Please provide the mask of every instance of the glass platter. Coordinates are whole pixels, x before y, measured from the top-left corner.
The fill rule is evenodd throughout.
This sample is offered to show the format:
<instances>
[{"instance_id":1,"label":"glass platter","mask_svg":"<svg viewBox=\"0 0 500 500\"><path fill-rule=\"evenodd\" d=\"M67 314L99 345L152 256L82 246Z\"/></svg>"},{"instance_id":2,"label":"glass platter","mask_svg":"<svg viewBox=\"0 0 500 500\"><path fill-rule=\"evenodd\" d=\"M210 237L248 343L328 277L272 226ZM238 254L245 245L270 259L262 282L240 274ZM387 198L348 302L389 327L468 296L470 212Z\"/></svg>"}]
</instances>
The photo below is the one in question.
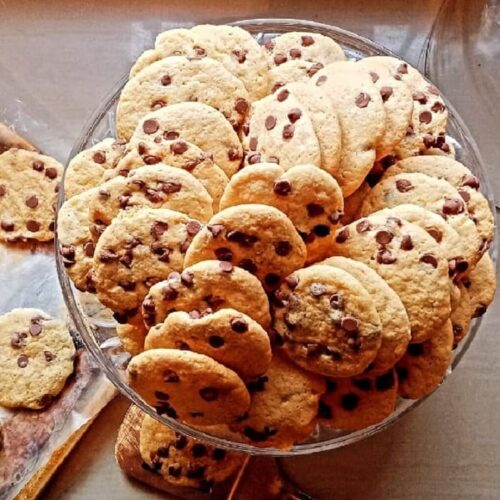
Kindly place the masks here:
<instances>
[{"instance_id":1,"label":"glass platter","mask_svg":"<svg viewBox=\"0 0 500 500\"><path fill-rule=\"evenodd\" d=\"M203 440L217 446L253 454L277 456L295 456L330 450L351 444L383 430L423 402L426 398L416 401L399 399L395 411L385 421L362 430L353 432L335 431L321 426L306 442L284 451L271 448L261 448L212 436L163 416L158 416L154 408L146 403L128 386L124 374L124 368L129 357L123 350L117 337L111 315L98 304L95 298L79 292L74 288L65 271L60 254L57 253L58 274L63 293L72 321L87 347L113 384L131 401L147 413L178 431L192 437ZM281 19L258 19L231 23L250 31L261 44L278 34L290 31L312 31L331 37L340 44L349 58L354 60L371 55L395 55L387 49L359 36L335 27L308 21ZM456 150L457 158L469 167L480 179L483 192L489 201L491 209L495 214L492 190L475 143L465 125L452 106L446 101L449 111L448 135ZM111 93L102 101L77 140L71 153L71 157L107 137L115 136L115 109L122 88L128 79L128 75L117 83ZM475 320L468 336L454 351L451 365L448 371L447 377L457 365L477 333L481 320ZM496 255L496 240L490 251L494 259ZM60 190L59 207L64 199L64 189Z\"/></svg>"}]
</instances>

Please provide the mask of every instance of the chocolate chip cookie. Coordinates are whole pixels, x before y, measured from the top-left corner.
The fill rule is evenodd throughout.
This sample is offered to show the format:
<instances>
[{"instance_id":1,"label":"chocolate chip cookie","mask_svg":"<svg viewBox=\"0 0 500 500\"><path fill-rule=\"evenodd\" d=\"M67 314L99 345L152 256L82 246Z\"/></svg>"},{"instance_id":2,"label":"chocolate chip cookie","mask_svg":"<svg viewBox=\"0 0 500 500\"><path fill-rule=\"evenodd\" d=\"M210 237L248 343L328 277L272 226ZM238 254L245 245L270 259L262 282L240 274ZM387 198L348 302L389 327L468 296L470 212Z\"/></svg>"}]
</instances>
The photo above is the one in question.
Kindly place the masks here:
<instances>
[{"instance_id":1,"label":"chocolate chip cookie","mask_svg":"<svg viewBox=\"0 0 500 500\"><path fill-rule=\"evenodd\" d=\"M284 350L292 360L307 370L330 377L345 377L361 373L374 361L381 345L381 321L373 299L359 281L343 270L325 265L315 265L299 270L287 277L285 284L275 293L273 303L274 327L282 340Z\"/></svg>"},{"instance_id":2,"label":"chocolate chip cookie","mask_svg":"<svg viewBox=\"0 0 500 500\"><path fill-rule=\"evenodd\" d=\"M342 193L336 181L326 172L312 165L301 165L293 167L286 171L279 165L268 163L260 163L246 167L232 177L221 200L221 209L241 204L258 203L273 206L280 210L288 216L304 241L307 248L307 262L314 262L329 255L332 236L342 217L343 207Z\"/></svg>"},{"instance_id":3,"label":"chocolate chip cookie","mask_svg":"<svg viewBox=\"0 0 500 500\"><path fill-rule=\"evenodd\" d=\"M40 154L34 151L18 149L10 149L0 155L0 240L9 242L30 240L49 241L53 239L56 199L63 168L61 164L52 158Z\"/></svg>"},{"instance_id":4,"label":"chocolate chip cookie","mask_svg":"<svg viewBox=\"0 0 500 500\"><path fill-rule=\"evenodd\" d=\"M475 318L482 316L486 311L488 307L493 301L496 289L496 277L494 264L489 254L485 253L475 267L463 281L464 286L467 288L470 296L472 315Z\"/></svg>"},{"instance_id":5,"label":"chocolate chip cookie","mask_svg":"<svg viewBox=\"0 0 500 500\"><path fill-rule=\"evenodd\" d=\"M228 270L233 266L240 266L255 274L268 290L277 289L282 278L304 265L307 254L305 245L288 217L274 207L257 204L247 204L227 208L215 215L199 232L194 238L186 254L185 265L189 266L204 260L219 259Z\"/></svg>"},{"instance_id":6,"label":"chocolate chip cookie","mask_svg":"<svg viewBox=\"0 0 500 500\"><path fill-rule=\"evenodd\" d=\"M62 390L67 379L73 371L73 364L75 349L72 338L64 322L52 318L42 311L35 309L15 309L0 317L0 404L9 408L19 408L42 409L50 405L53 400Z\"/></svg>"},{"instance_id":7,"label":"chocolate chip cookie","mask_svg":"<svg viewBox=\"0 0 500 500\"><path fill-rule=\"evenodd\" d=\"M197 311L188 313L179 311L170 313L164 322L151 328L147 336L145 344L145 349L166 348L175 348L197 352L208 356L236 372L244 379L262 375L267 369L271 361L272 354L268 334L257 322L250 317L233 309L221 309L213 313L203 314Z\"/></svg>"},{"instance_id":8,"label":"chocolate chip cookie","mask_svg":"<svg viewBox=\"0 0 500 500\"><path fill-rule=\"evenodd\" d=\"M208 425L233 422L248 410L250 402L250 395L242 380L231 370L205 355L193 352L174 349L152 349L134 356L127 367L127 379L131 387L156 409L157 414L199 425Z\"/></svg>"},{"instance_id":9,"label":"chocolate chip cookie","mask_svg":"<svg viewBox=\"0 0 500 500\"><path fill-rule=\"evenodd\" d=\"M143 304L143 313L146 324L151 327L164 321L170 312L177 311L184 311L196 315L216 311L223 308L232 308L251 317L266 329L270 326L270 316L268 299L260 283L255 276L242 268L229 266L225 261L208 260L189 267L185 267L182 273L173 273L168 279L153 286Z\"/></svg>"}]
</instances>

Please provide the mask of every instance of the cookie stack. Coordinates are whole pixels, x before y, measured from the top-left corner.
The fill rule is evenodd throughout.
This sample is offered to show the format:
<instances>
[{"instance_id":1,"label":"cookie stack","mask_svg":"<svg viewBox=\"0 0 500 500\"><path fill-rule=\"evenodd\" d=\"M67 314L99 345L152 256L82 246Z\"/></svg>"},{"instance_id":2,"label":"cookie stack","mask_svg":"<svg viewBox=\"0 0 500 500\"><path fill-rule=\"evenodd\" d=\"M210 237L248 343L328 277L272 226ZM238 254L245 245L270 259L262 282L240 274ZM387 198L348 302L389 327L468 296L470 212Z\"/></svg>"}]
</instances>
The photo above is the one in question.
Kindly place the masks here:
<instances>
[{"instance_id":1,"label":"cookie stack","mask_svg":"<svg viewBox=\"0 0 500 500\"><path fill-rule=\"evenodd\" d=\"M118 140L108 139L77 155L66 169L65 191L68 198L59 212L58 227L60 251L68 273L78 289L91 292L114 313L123 347L133 355L126 372L131 387L159 413L213 434L263 447L287 448L308 438L318 424L353 431L381 421L393 412L398 396L421 399L439 385L450 363L453 347L467 334L471 319L483 313L493 297L496 277L487 251L493 239L493 217L475 176L454 158L454 149L446 137L447 108L437 89L408 64L391 57L374 57L349 62L336 41L316 33L285 33L260 46L248 32L231 26L198 26L164 32L135 64L119 100L116 117ZM156 448L152 434L167 433L166 441L176 439L172 432L147 419L142 441L148 465L166 477L190 477L171 465L172 455Z\"/></svg>"}]
</instances>

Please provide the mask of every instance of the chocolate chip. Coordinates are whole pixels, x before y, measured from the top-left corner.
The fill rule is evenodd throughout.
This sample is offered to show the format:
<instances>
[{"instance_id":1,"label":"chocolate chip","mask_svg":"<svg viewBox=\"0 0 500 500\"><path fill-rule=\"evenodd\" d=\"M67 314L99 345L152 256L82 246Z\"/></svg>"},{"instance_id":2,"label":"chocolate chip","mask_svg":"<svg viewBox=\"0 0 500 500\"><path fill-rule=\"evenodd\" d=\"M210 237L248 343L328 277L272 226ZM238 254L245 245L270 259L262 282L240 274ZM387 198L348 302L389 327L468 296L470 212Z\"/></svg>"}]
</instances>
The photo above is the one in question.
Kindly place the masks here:
<instances>
[{"instance_id":1,"label":"chocolate chip","mask_svg":"<svg viewBox=\"0 0 500 500\"><path fill-rule=\"evenodd\" d=\"M364 219L357 223L356 227L356 231L359 233L363 233L371 230L372 228L372 224L366 219Z\"/></svg>"},{"instance_id":2,"label":"chocolate chip","mask_svg":"<svg viewBox=\"0 0 500 500\"><path fill-rule=\"evenodd\" d=\"M167 393L160 391L155 391L154 394L157 399L162 401L166 401L170 399L170 397Z\"/></svg>"},{"instance_id":3,"label":"chocolate chip","mask_svg":"<svg viewBox=\"0 0 500 500\"><path fill-rule=\"evenodd\" d=\"M255 442L262 442L267 440L269 436L267 432L263 431L264 432L258 431L250 427L245 427L243 431L244 435L251 440Z\"/></svg>"},{"instance_id":4,"label":"chocolate chip","mask_svg":"<svg viewBox=\"0 0 500 500\"><path fill-rule=\"evenodd\" d=\"M247 156L247 160L250 165L258 163L261 161L261 155L257 153L253 154L251 154Z\"/></svg>"},{"instance_id":5,"label":"chocolate chip","mask_svg":"<svg viewBox=\"0 0 500 500\"><path fill-rule=\"evenodd\" d=\"M4 196L5 195L7 190L5 185L1 184L0 185L0 196Z\"/></svg>"},{"instance_id":6,"label":"chocolate chip","mask_svg":"<svg viewBox=\"0 0 500 500\"><path fill-rule=\"evenodd\" d=\"M341 319L341 328L349 332L354 332L358 331L359 326L359 322L356 318L348 316L345 317Z\"/></svg>"},{"instance_id":7,"label":"chocolate chip","mask_svg":"<svg viewBox=\"0 0 500 500\"><path fill-rule=\"evenodd\" d=\"M289 53L292 59L298 59L300 58L302 54L300 50L301 49L295 48L291 48L293 49L290 49Z\"/></svg>"},{"instance_id":8,"label":"chocolate chip","mask_svg":"<svg viewBox=\"0 0 500 500\"><path fill-rule=\"evenodd\" d=\"M465 207L464 206L464 202L460 199L446 197L443 206L442 210L443 214L448 215L455 215L463 212Z\"/></svg>"},{"instance_id":9,"label":"chocolate chip","mask_svg":"<svg viewBox=\"0 0 500 500\"><path fill-rule=\"evenodd\" d=\"M283 102L284 101L288 98L289 94L289 91L286 89L282 89L277 95L277 99L279 102Z\"/></svg>"},{"instance_id":10,"label":"chocolate chip","mask_svg":"<svg viewBox=\"0 0 500 500\"><path fill-rule=\"evenodd\" d=\"M156 100L152 102L150 108L151 110L155 111L164 107L167 106L167 102L164 100Z\"/></svg>"},{"instance_id":11,"label":"chocolate chip","mask_svg":"<svg viewBox=\"0 0 500 500\"><path fill-rule=\"evenodd\" d=\"M256 265L251 259L245 258L240 261L238 265L243 269L244 269L252 274L256 274L257 270L257 266Z\"/></svg>"},{"instance_id":12,"label":"chocolate chip","mask_svg":"<svg viewBox=\"0 0 500 500\"><path fill-rule=\"evenodd\" d=\"M358 379L352 379L352 384L357 388L362 391L367 392L371 390L371 383L370 379L366 378L362 378Z\"/></svg>"},{"instance_id":13,"label":"chocolate chip","mask_svg":"<svg viewBox=\"0 0 500 500\"><path fill-rule=\"evenodd\" d=\"M410 356L416 357L420 356L425 353L424 352L423 344L418 343L414 343L408 345L407 351Z\"/></svg>"},{"instance_id":14,"label":"chocolate chip","mask_svg":"<svg viewBox=\"0 0 500 500\"><path fill-rule=\"evenodd\" d=\"M404 193L409 191L413 189L413 186L410 181L409 181L405 179L398 179L395 184L398 191Z\"/></svg>"},{"instance_id":15,"label":"chocolate chip","mask_svg":"<svg viewBox=\"0 0 500 500\"><path fill-rule=\"evenodd\" d=\"M178 139L180 135L177 131L169 130L170 131L165 131L163 134L164 139L169 140L173 140Z\"/></svg>"},{"instance_id":16,"label":"chocolate chip","mask_svg":"<svg viewBox=\"0 0 500 500\"><path fill-rule=\"evenodd\" d=\"M316 225L313 229L314 234L318 236L319 237L325 237L329 235L330 233L330 228L326 225Z\"/></svg>"},{"instance_id":17,"label":"chocolate chip","mask_svg":"<svg viewBox=\"0 0 500 500\"><path fill-rule=\"evenodd\" d=\"M237 149L231 148L228 151L228 159L231 161L235 161L240 159L241 158L240 153Z\"/></svg>"},{"instance_id":18,"label":"chocolate chip","mask_svg":"<svg viewBox=\"0 0 500 500\"><path fill-rule=\"evenodd\" d=\"M394 236L390 231L385 230L381 230L376 233L375 238L378 244L384 245L389 244L392 240Z\"/></svg>"},{"instance_id":19,"label":"chocolate chip","mask_svg":"<svg viewBox=\"0 0 500 500\"><path fill-rule=\"evenodd\" d=\"M475 176L471 174L465 174L462 179L461 184L461 186L467 186L473 189L477 190L480 186L479 179Z\"/></svg>"},{"instance_id":20,"label":"chocolate chip","mask_svg":"<svg viewBox=\"0 0 500 500\"><path fill-rule=\"evenodd\" d=\"M245 233L241 231L234 230L227 233L226 238L230 241L237 243L242 246L247 248L251 248L258 241L258 237L251 235Z\"/></svg>"},{"instance_id":21,"label":"chocolate chip","mask_svg":"<svg viewBox=\"0 0 500 500\"><path fill-rule=\"evenodd\" d=\"M28 365L29 361L29 357L23 354L19 356L17 360L17 364L20 368L24 368Z\"/></svg>"},{"instance_id":22,"label":"chocolate chip","mask_svg":"<svg viewBox=\"0 0 500 500\"><path fill-rule=\"evenodd\" d=\"M246 60L246 56L248 52L247 50L233 50L232 52L236 57L237 61L241 64L245 62Z\"/></svg>"},{"instance_id":23,"label":"chocolate chip","mask_svg":"<svg viewBox=\"0 0 500 500\"><path fill-rule=\"evenodd\" d=\"M273 189L276 194L281 196L285 196L289 194L291 192L292 188L291 184L288 180L284 179L279 180L275 181Z\"/></svg>"},{"instance_id":24,"label":"chocolate chip","mask_svg":"<svg viewBox=\"0 0 500 500\"><path fill-rule=\"evenodd\" d=\"M385 391L390 389L394 386L395 382L394 375L392 369L390 370L384 374L377 377L376 376L375 382L375 386L377 391Z\"/></svg>"},{"instance_id":25,"label":"chocolate chip","mask_svg":"<svg viewBox=\"0 0 500 500\"><path fill-rule=\"evenodd\" d=\"M331 406L327 405L324 401L320 400L319 402L318 411L318 417L324 419L332 419L333 417L333 412Z\"/></svg>"},{"instance_id":26,"label":"chocolate chip","mask_svg":"<svg viewBox=\"0 0 500 500\"><path fill-rule=\"evenodd\" d=\"M292 124L299 120L300 119L302 114L301 110L297 108L293 108L287 115L289 120Z\"/></svg>"},{"instance_id":27,"label":"chocolate chip","mask_svg":"<svg viewBox=\"0 0 500 500\"><path fill-rule=\"evenodd\" d=\"M410 235L404 235L401 240L400 248L403 250L408 251L413 249L413 243Z\"/></svg>"},{"instance_id":28,"label":"chocolate chip","mask_svg":"<svg viewBox=\"0 0 500 500\"><path fill-rule=\"evenodd\" d=\"M192 456L196 458L204 457L207 453L207 449L204 445L200 443L195 443L197 444L194 444L191 450Z\"/></svg>"},{"instance_id":29,"label":"chocolate chip","mask_svg":"<svg viewBox=\"0 0 500 500\"><path fill-rule=\"evenodd\" d=\"M182 473L182 468L183 467L179 466L170 465L168 468L168 475L169 475L176 478L180 477Z\"/></svg>"},{"instance_id":30,"label":"chocolate chip","mask_svg":"<svg viewBox=\"0 0 500 500\"><path fill-rule=\"evenodd\" d=\"M194 278L194 274L191 271L185 270L180 274L180 280L182 284L189 288L193 285ZM170 280L170 275L169 278Z\"/></svg>"},{"instance_id":31,"label":"chocolate chip","mask_svg":"<svg viewBox=\"0 0 500 500\"><path fill-rule=\"evenodd\" d=\"M315 297L319 297L326 293L327 289L325 285L317 283L314 283L310 285L310 290L311 294Z\"/></svg>"},{"instance_id":32,"label":"chocolate chip","mask_svg":"<svg viewBox=\"0 0 500 500\"><path fill-rule=\"evenodd\" d=\"M309 203L306 207L308 214L309 217L314 217L322 215L324 213L324 209L321 205L314 203Z\"/></svg>"},{"instance_id":33,"label":"chocolate chip","mask_svg":"<svg viewBox=\"0 0 500 500\"><path fill-rule=\"evenodd\" d=\"M40 335L42 331L42 325L36 322L31 322L29 329L30 334L34 337Z\"/></svg>"},{"instance_id":34,"label":"chocolate chip","mask_svg":"<svg viewBox=\"0 0 500 500\"><path fill-rule=\"evenodd\" d=\"M249 141L249 147L251 151L255 151L257 147L258 143L257 138L255 137L251 137Z\"/></svg>"},{"instance_id":35,"label":"chocolate chip","mask_svg":"<svg viewBox=\"0 0 500 500\"><path fill-rule=\"evenodd\" d=\"M215 238L221 234L224 230L224 226L221 224L210 224L212 225L208 225L207 228L210 232L214 238Z\"/></svg>"},{"instance_id":36,"label":"chocolate chip","mask_svg":"<svg viewBox=\"0 0 500 500\"><path fill-rule=\"evenodd\" d=\"M268 288L272 290L272 289L276 289L280 284L282 278L278 275L273 273L268 273L265 277L264 281Z\"/></svg>"},{"instance_id":37,"label":"chocolate chip","mask_svg":"<svg viewBox=\"0 0 500 500\"><path fill-rule=\"evenodd\" d=\"M380 94L384 103L385 102L393 95L393 88L388 86L385 86L380 89Z\"/></svg>"},{"instance_id":38,"label":"chocolate chip","mask_svg":"<svg viewBox=\"0 0 500 500\"><path fill-rule=\"evenodd\" d=\"M431 265L433 268L437 268L438 264L438 262L435 256L431 254L424 254L420 259L421 262Z\"/></svg>"},{"instance_id":39,"label":"chocolate chip","mask_svg":"<svg viewBox=\"0 0 500 500\"><path fill-rule=\"evenodd\" d=\"M463 189L458 189L458 191L463 200L467 203L470 201L471 196L470 194L467 190Z\"/></svg>"},{"instance_id":40,"label":"chocolate chip","mask_svg":"<svg viewBox=\"0 0 500 500\"><path fill-rule=\"evenodd\" d=\"M235 105L235 109L239 114L243 115L247 113L249 108L249 104L248 103L245 99L241 98L238 98Z\"/></svg>"},{"instance_id":41,"label":"chocolate chip","mask_svg":"<svg viewBox=\"0 0 500 500\"><path fill-rule=\"evenodd\" d=\"M53 353L49 351L45 350L44 353L45 360L48 362L51 362L55 357Z\"/></svg>"},{"instance_id":42,"label":"chocolate chip","mask_svg":"<svg viewBox=\"0 0 500 500\"><path fill-rule=\"evenodd\" d=\"M301 45L305 47L313 45L315 42L314 38L312 36L308 35L304 35L302 36L301 37Z\"/></svg>"},{"instance_id":43,"label":"chocolate chip","mask_svg":"<svg viewBox=\"0 0 500 500\"><path fill-rule=\"evenodd\" d=\"M25 339L27 336L25 333L15 332L11 335L11 346L15 348L19 348L24 346L25 345L26 345Z\"/></svg>"},{"instance_id":44,"label":"chocolate chip","mask_svg":"<svg viewBox=\"0 0 500 500\"><path fill-rule=\"evenodd\" d=\"M40 161L37 160L32 163L32 168L36 171L41 172L43 171L45 167L44 162Z\"/></svg>"},{"instance_id":45,"label":"chocolate chip","mask_svg":"<svg viewBox=\"0 0 500 500\"><path fill-rule=\"evenodd\" d=\"M223 247L215 249L214 253L217 259L223 261L231 261L233 257L233 253L230 249L225 247Z\"/></svg>"},{"instance_id":46,"label":"chocolate chip","mask_svg":"<svg viewBox=\"0 0 500 500\"><path fill-rule=\"evenodd\" d=\"M403 63L398 66L397 71L400 74L407 74L408 72L408 65L405 63Z\"/></svg>"},{"instance_id":47,"label":"chocolate chip","mask_svg":"<svg viewBox=\"0 0 500 500\"><path fill-rule=\"evenodd\" d=\"M424 92L418 91L416 92L414 92L412 96L413 99L421 104L426 104L427 102L427 97Z\"/></svg>"},{"instance_id":48,"label":"chocolate chip","mask_svg":"<svg viewBox=\"0 0 500 500\"><path fill-rule=\"evenodd\" d=\"M432 105L431 110L432 111L436 113L438 112L442 112L445 110L445 106L442 102L438 101L437 101Z\"/></svg>"},{"instance_id":49,"label":"chocolate chip","mask_svg":"<svg viewBox=\"0 0 500 500\"><path fill-rule=\"evenodd\" d=\"M247 382L246 385L247 388L250 393L260 392L264 392L265 390L265 385L268 381L269 380L267 376L263 375L255 378Z\"/></svg>"},{"instance_id":50,"label":"chocolate chip","mask_svg":"<svg viewBox=\"0 0 500 500\"><path fill-rule=\"evenodd\" d=\"M197 465L191 465L193 466L189 466L186 472L186 478L193 479L201 478L204 475L206 467L205 466Z\"/></svg>"},{"instance_id":51,"label":"chocolate chip","mask_svg":"<svg viewBox=\"0 0 500 500\"><path fill-rule=\"evenodd\" d=\"M202 226L201 223L195 220L190 220L186 225L186 230L189 235L193 236L197 234L200 230Z\"/></svg>"},{"instance_id":52,"label":"chocolate chip","mask_svg":"<svg viewBox=\"0 0 500 500\"><path fill-rule=\"evenodd\" d=\"M338 243L343 243L348 239L350 234L349 227L345 227L337 233L335 240Z\"/></svg>"},{"instance_id":53,"label":"chocolate chip","mask_svg":"<svg viewBox=\"0 0 500 500\"><path fill-rule=\"evenodd\" d=\"M275 242L274 245L275 250L276 254L280 256L284 256L288 255L291 251L292 250L292 246L288 241L282 240L281 241Z\"/></svg>"},{"instance_id":54,"label":"chocolate chip","mask_svg":"<svg viewBox=\"0 0 500 500\"><path fill-rule=\"evenodd\" d=\"M219 264L219 268L222 269L220 270L226 273L231 273L233 270L233 266L230 261L221 260Z\"/></svg>"},{"instance_id":55,"label":"chocolate chip","mask_svg":"<svg viewBox=\"0 0 500 500\"><path fill-rule=\"evenodd\" d=\"M377 254L376 259L378 263L382 264L386 264L386 265L394 263L397 259L392 254L389 250L385 249L381 249Z\"/></svg>"},{"instance_id":56,"label":"chocolate chip","mask_svg":"<svg viewBox=\"0 0 500 500\"><path fill-rule=\"evenodd\" d=\"M165 86L167 86L171 84L172 78L170 77L171 76L166 74L162 76L161 80L161 84Z\"/></svg>"},{"instance_id":57,"label":"chocolate chip","mask_svg":"<svg viewBox=\"0 0 500 500\"><path fill-rule=\"evenodd\" d=\"M224 459L226 455L226 451L222 449L218 448L215 448L212 453L212 458L217 461L220 461Z\"/></svg>"},{"instance_id":58,"label":"chocolate chip","mask_svg":"<svg viewBox=\"0 0 500 500\"><path fill-rule=\"evenodd\" d=\"M429 111L424 111L420 113L419 117L419 121L422 123L427 124L431 123L432 119L432 113Z\"/></svg>"},{"instance_id":59,"label":"chocolate chip","mask_svg":"<svg viewBox=\"0 0 500 500\"><path fill-rule=\"evenodd\" d=\"M297 286L299 282L299 278L296 276L292 274L288 276L285 279L286 284L292 289L295 289Z\"/></svg>"},{"instance_id":60,"label":"chocolate chip","mask_svg":"<svg viewBox=\"0 0 500 500\"><path fill-rule=\"evenodd\" d=\"M359 396L353 393L347 393L341 397L341 405L344 410L348 411L352 411L356 409L358 405L360 400Z\"/></svg>"},{"instance_id":61,"label":"chocolate chip","mask_svg":"<svg viewBox=\"0 0 500 500\"><path fill-rule=\"evenodd\" d=\"M135 290L136 287L136 283L131 281L125 280L120 280L118 283L119 286L125 291L131 291Z\"/></svg>"},{"instance_id":62,"label":"chocolate chip","mask_svg":"<svg viewBox=\"0 0 500 500\"><path fill-rule=\"evenodd\" d=\"M179 376L175 371L168 369L163 371L163 382L168 383L176 383L180 382L180 380Z\"/></svg>"},{"instance_id":63,"label":"chocolate chip","mask_svg":"<svg viewBox=\"0 0 500 500\"><path fill-rule=\"evenodd\" d=\"M484 304L479 304L473 313L473 318L478 318L482 316L486 313L487 309L487 306Z\"/></svg>"},{"instance_id":64,"label":"chocolate chip","mask_svg":"<svg viewBox=\"0 0 500 500\"><path fill-rule=\"evenodd\" d=\"M53 168L46 168L45 172L45 176L49 178L50 179L55 179L58 175L57 169Z\"/></svg>"},{"instance_id":65,"label":"chocolate chip","mask_svg":"<svg viewBox=\"0 0 500 500\"><path fill-rule=\"evenodd\" d=\"M378 74L376 72L370 71L369 73L373 83L376 83L379 79L380 78Z\"/></svg>"},{"instance_id":66,"label":"chocolate chip","mask_svg":"<svg viewBox=\"0 0 500 500\"><path fill-rule=\"evenodd\" d=\"M371 100L371 99L369 95L363 92L362 92L360 93L359 93L355 100L355 102L356 106L360 108L366 108Z\"/></svg>"},{"instance_id":67,"label":"chocolate chip","mask_svg":"<svg viewBox=\"0 0 500 500\"><path fill-rule=\"evenodd\" d=\"M287 61L287 57L285 55L281 54L276 54L274 57L274 62L277 66L282 64Z\"/></svg>"},{"instance_id":68,"label":"chocolate chip","mask_svg":"<svg viewBox=\"0 0 500 500\"><path fill-rule=\"evenodd\" d=\"M293 138L294 134L294 127L292 124L288 124L283 127L282 136L285 140Z\"/></svg>"},{"instance_id":69,"label":"chocolate chip","mask_svg":"<svg viewBox=\"0 0 500 500\"><path fill-rule=\"evenodd\" d=\"M202 399L208 402L211 402L217 400L219 394L218 389L211 387L206 387L199 390L199 394Z\"/></svg>"},{"instance_id":70,"label":"chocolate chip","mask_svg":"<svg viewBox=\"0 0 500 500\"><path fill-rule=\"evenodd\" d=\"M307 71L307 75L310 77L314 76L317 72L323 68L325 66L321 63L317 62L318 63L314 63Z\"/></svg>"},{"instance_id":71,"label":"chocolate chip","mask_svg":"<svg viewBox=\"0 0 500 500\"><path fill-rule=\"evenodd\" d=\"M440 243L442 240L443 235L441 231L437 228L433 227L428 227L430 228L426 228L427 233L437 242Z\"/></svg>"},{"instance_id":72,"label":"chocolate chip","mask_svg":"<svg viewBox=\"0 0 500 500\"><path fill-rule=\"evenodd\" d=\"M316 82L316 86L322 86L327 80L327 76L325 75L323 75L319 77Z\"/></svg>"},{"instance_id":73,"label":"chocolate chip","mask_svg":"<svg viewBox=\"0 0 500 500\"><path fill-rule=\"evenodd\" d=\"M158 122L154 119L149 119L145 120L142 127L145 134L151 135L158 131L158 130L160 126Z\"/></svg>"},{"instance_id":74,"label":"chocolate chip","mask_svg":"<svg viewBox=\"0 0 500 500\"><path fill-rule=\"evenodd\" d=\"M26 228L31 232L35 232L39 231L41 226L40 223L34 220L28 220L26 223Z\"/></svg>"},{"instance_id":75,"label":"chocolate chip","mask_svg":"<svg viewBox=\"0 0 500 500\"><path fill-rule=\"evenodd\" d=\"M408 379L409 373L407 368L399 366L396 366L396 373L397 371L399 381L403 381L407 379Z\"/></svg>"},{"instance_id":76,"label":"chocolate chip","mask_svg":"<svg viewBox=\"0 0 500 500\"><path fill-rule=\"evenodd\" d=\"M151 236L155 239L159 239L169 228L169 226L167 222L161 221L155 221L152 225L150 231Z\"/></svg>"},{"instance_id":77,"label":"chocolate chip","mask_svg":"<svg viewBox=\"0 0 500 500\"><path fill-rule=\"evenodd\" d=\"M219 348L223 346L224 344L224 340L221 336L215 335L213 335L209 337L208 341L211 347L215 348Z\"/></svg>"},{"instance_id":78,"label":"chocolate chip","mask_svg":"<svg viewBox=\"0 0 500 500\"><path fill-rule=\"evenodd\" d=\"M184 153L188 150L188 145L185 141L181 140L177 140L170 145L170 149L173 154L176 155L180 155Z\"/></svg>"},{"instance_id":79,"label":"chocolate chip","mask_svg":"<svg viewBox=\"0 0 500 500\"><path fill-rule=\"evenodd\" d=\"M336 293L336 294L331 295L330 300L329 298L330 305L332 308L338 310L343 308L344 304L344 300L341 294Z\"/></svg>"}]
</instances>

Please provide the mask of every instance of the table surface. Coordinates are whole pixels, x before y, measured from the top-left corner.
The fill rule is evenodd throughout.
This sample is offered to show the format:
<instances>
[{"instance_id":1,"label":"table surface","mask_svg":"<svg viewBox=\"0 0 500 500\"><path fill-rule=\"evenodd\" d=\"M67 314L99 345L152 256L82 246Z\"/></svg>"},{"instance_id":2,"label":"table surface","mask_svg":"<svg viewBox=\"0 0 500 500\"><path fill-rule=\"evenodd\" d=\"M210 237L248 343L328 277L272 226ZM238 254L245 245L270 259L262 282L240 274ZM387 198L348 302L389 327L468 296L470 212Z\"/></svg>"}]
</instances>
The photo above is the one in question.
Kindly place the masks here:
<instances>
[{"instance_id":1,"label":"table surface","mask_svg":"<svg viewBox=\"0 0 500 500\"><path fill-rule=\"evenodd\" d=\"M242 0L235 2L214 0L202 2L188 1L98 1L6 2L1 0L0 8L0 119L23 124L19 129L45 151L65 160L85 121L102 98L125 73L136 56L152 44L156 33L169 27L204 22L218 23L237 19L263 17L295 17L333 24L368 37L392 49L412 63L416 63L440 5L440 0L401 1L339 0L335 2L319 1ZM353 499L362 498L378 499L463 498L500 498L500 393L498 389L500 344L496 337L500 319L500 299L490 307L480 333L451 378L421 406L389 429L349 448L285 461L284 466L297 483L317 498ZM63 465L44 492L44 498L84 499L93 498L121 499L161 497L158 493L129 480L120 472L112 456L117 429L127 407L127 401L120 396L106 408ZM454 103L467 121L470 116L472 134L481 139L485 130L468 101ZM492 144L480 144L483 154L487 159L490 176L498 183L500 174L493 162L498 158Z\"/></svg>"}]
</instances>

